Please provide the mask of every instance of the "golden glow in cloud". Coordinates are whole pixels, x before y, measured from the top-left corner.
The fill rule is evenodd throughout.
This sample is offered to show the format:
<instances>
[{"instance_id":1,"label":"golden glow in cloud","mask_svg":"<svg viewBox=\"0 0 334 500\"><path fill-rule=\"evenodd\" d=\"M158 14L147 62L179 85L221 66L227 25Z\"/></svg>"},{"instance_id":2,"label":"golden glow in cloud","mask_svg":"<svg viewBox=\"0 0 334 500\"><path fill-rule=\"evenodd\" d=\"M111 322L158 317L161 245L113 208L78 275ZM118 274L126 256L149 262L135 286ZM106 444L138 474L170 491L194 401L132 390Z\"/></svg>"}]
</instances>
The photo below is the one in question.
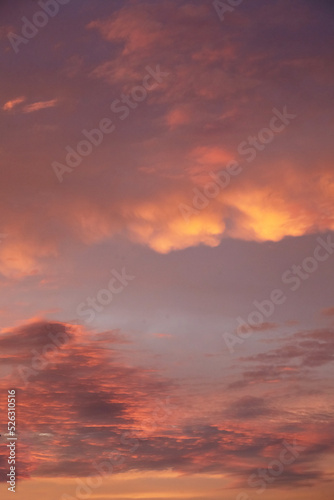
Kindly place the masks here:
<instances>
[{"instance_id":1,"label":"golden glow in cloud","mask_svg":"<svg viewBox=\"0 0 334 500\"><path fill-rule=\"evenodd\" d=\"M16 106L20 104L25 101L25 97L23 96L22 96L15 99L9 101L4 104L3 109L4 111L8 111L11 110Z\"/></svg>"},{"instance_id":2,"label":"golden glow in cloud","mask_svg":"<svg viewBox=\"0 0 334 500\"><path fill-rule=\"evenodd\" d=\"M220 156L201 149L201 158L207 158L210 164L190 169L189 176L192 180L189 184L183 183L182 190L178 187L176 192L161 190L144 201L127 199L119 202L117 206L108 207L97 200L68 200L62 207L57 216L73 239L91 245L107 240L118 234L124 234L131 240L146 246L160 253L167 253L173 250L180 250L202 244L213 247L217 246L225 236L246 240L263 241L278 241L287 236L300 236L320 231L334 230L334 212L333 181L330 172L319 173L316 181L312 178L308 181L305 174L303 183L295 184L295 174L288 171L285 176L274 176L261 186L260 183L243 179L243 173L237 178L231 180L231 184L225 189L221 189L215 198L207 198L204 204L193 191L193 181L196 180L197 193L205 193L204 189L209 177L207 172L212 170L212 164ZM36 234L27 234L20 222L16 228L9 226L5 228L9 236L2 240L0 247L0 272L7 276L21 276L39 273L43 265L38 259L57 256L63 235L53 235L52 239L44 239ZM180 210L180 205L188 207L189 217L185 217ZM312 180L312 199L308 192Z\"/></svg>"}]
</instances>

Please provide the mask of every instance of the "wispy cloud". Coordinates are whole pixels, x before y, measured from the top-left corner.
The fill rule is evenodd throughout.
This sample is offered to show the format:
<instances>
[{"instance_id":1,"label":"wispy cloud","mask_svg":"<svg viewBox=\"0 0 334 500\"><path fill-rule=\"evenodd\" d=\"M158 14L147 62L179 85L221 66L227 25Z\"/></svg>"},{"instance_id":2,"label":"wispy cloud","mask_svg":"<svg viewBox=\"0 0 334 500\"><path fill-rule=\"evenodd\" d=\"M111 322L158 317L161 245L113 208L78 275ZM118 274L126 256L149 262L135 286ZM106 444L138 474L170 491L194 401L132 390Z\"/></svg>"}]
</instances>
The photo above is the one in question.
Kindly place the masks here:
<instances>
[{"instance_id":1,"label":"wispy cloud","mask_svg":"<svg viewBox=\"0 0 334 500\"><path fill-rule=\"evenodd\" d=\"M29 113L37 111L48 108L54 107L57 105L58 101L57 99L52 99L54 100L45 101L41 101L25 106L23 110L24 113Z\"/></svg>"},{"instance_id":2,"label":"wispy cloud","mask_svg":"<svg viewBox=\"0 0 334 500\"><path fill-rule=\"evenodd\" d=\"M2 109L5 111L9 111L26 100L27 99L23 96L22 96L6 102L3 107Z\"/></svg>"}]
</instances>

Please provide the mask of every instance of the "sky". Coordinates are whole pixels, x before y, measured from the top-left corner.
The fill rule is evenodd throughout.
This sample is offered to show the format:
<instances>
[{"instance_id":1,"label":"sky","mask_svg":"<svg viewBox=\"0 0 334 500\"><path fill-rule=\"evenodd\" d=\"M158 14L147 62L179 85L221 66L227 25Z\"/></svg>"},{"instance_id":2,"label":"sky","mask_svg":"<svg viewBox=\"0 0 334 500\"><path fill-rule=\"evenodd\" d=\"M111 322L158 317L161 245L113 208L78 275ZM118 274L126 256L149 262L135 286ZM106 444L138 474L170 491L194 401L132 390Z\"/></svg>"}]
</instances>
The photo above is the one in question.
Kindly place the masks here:
<instances>
[{"instance_id":1,"label":"sky","mask_svg":"<svg viewBox=\"0 0 334 500\"><path fill-rule=\"evenodd\" d=\"M2 497L9 498L8 391L15 390L16 418L15 495L19 499L165 500L331 500L334 488L333 379L334 343L334 290L333 47L334 8L332 1L318 0L220 0L111 0L2 0L0 7L0 320L0 489Z\"/></svg>"}]
</instances>

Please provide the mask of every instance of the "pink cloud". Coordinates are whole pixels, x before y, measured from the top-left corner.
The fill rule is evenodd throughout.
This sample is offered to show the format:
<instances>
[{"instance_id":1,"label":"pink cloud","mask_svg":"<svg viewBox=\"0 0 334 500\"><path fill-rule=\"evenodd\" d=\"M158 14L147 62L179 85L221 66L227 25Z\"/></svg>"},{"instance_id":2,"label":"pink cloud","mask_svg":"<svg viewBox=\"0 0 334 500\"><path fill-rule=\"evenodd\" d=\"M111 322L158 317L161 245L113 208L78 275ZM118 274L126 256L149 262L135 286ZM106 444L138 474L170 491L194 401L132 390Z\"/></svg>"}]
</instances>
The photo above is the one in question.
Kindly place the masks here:
<instances>
[{"instance_id":1,"label":"pink cloud","mask_svg":"<svg viewBox=\"0 0 334 500\"><path fill-rule=\"evenodd\" d=\"M53 100L46 101L42 101L31 104L24 107L23 112L25 113L29 113L49 108L54 107L58 104L58 100L57 99L53 99Z\"/></svg>"}]
</instances>

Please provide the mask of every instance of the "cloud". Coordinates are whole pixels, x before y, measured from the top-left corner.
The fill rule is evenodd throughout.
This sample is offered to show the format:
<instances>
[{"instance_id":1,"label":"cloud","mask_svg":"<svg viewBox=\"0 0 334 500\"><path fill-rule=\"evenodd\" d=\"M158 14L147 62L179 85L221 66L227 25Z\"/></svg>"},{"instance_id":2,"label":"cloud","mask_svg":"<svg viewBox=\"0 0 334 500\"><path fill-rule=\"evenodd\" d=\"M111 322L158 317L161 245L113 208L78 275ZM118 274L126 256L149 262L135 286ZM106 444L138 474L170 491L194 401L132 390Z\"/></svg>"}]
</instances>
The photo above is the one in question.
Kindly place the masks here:
<instances>
[{"instance_id":1,"label":"cloud","mask_svg":"<svg viewBox=\"0 0 334 500\"><path fill-rule=\"evenodd\" d=\"M280 326L276 323L270 322L264 322L253 326L246 324L242 326L243 332L252 332L250 331L261 332L277 329ZM238 329L236 329L234 333L238 333Z\"/></svg>"},{"instance_id":2,"label":"cloud","mask_svg":"<svg viewBox=\"0 0 334 500\"><path fill-rule=\"evenodd\" d=\"M291 339L285 342L283 346L270 351L245 358L245 360L257 361L270 363L272 365L289 365L289 363L297 364L297 367L301 368L322 366L334 360L334 332L331 330L317 330L315 331L299 332L293 335Z\"/></svg>"},{"instance_id":3,"label":"cloud","mask_svg":"<svg viewBox=\"0 0 334 500\"><path fill-rule=\"evenodd\" d=\"M17 389L21 409L26 417L20 426L20 439L23 445L30 445L30 456L22 470L25 474L44 475L76 475L80 463L81 473L88 473L92 457L101 460L104 454L111 451L112 447L122 446L120 439L124 431L133 428L140 429L143 422L148 421L160 402L166 389L173 386L149 370L132 367L123 362L115 346L122 341L117 333L107 332L91 340L83 328L75 325L39 320L4 331L0 336L0 343L2 360L13 369L2 381L3 388L11 386ZM41 453L44 446L41 434L48 433L48 465L44 464ZM64 425L68 430L64 438ZM56 349L51 353L50 345ZM20 448L24 456L25 450Z\"/></svg>"},{"instance_id":4,"label":"cloud","mask_svg":"<svg viewBox=\"0 0 334 500\"><path fill-rule=\"evenodd\" d=\"M229 417L238 420L247 420L256 419L263 416L270 416L273 412L266 401L262 398L250 396L245 396L232 403L231 405L225 413Z\"/></svg>"},{"instance_id":5,"label":"cloud","mask_svg":"<svg viewBox=\"0 0 334 500\"><path fill-rule=\"evenodd\" d=\"M27 105L23 108L23 112L26 113L30 113L56 106L58 104L58 100L56 99L52 99L54 100L45 101L41 101L31 104Z\"/></svg>"},{"instance_id":6,"label":"cloud","mask_svg":"<svg viewBox=\"0 0 334 500\"><path fill-rule=\"evenodd\" d=\"M197 163L207 166L216 165L223 165L228 163L234 159L234 155L230 152L226 151L221 148L217 147L201 146L202 147L197 147L191 152L191 156L195 159Z\"/></svg>"},{"instance_id":7,"label":"cloud","mask_svg":"<svg viewBox=\"0 0 334 500\"><path fill-rule=\"evenodd\" d=\"M300 332L284 339L270 333L279 324L266 322L253 329L258 332L244 357L235 361L221 353L220 325L230 320L251 294L262 294L291 255L303 251L311 239L290 240L278 246L222 241L227 238L261 243L333 230L334 184L328 101L332 91L332 48L327 39L331 26L326 16L315 15L304 0L264 3L261 9L245 3L222 25L210 2L172 1L102 2L91 8L79 9L61 39L50 29L36 51L27 51L16 72L3 74L3 96L7 121L1 135L0 228L7 236L0 244L0 276L4 299L3 318L8 324L12 317L22 318L38 306L58 318L70 317L86 287L100 289L106 266L130 263L139 281L119 303L99 317L99 325L106 324L107 331L91 332L73 322L47 321L38 317L3 330L0 335L1 389L17 387L19 410L20 477L81 477L92 473L92 462L106 460L114 449L125 459L114 472L172 470L175 475L206 474L244 486L250 474L279 456L283 440L296 440L306 448L298 462L276 481L292 490L327 481L328 456L333 450L330 364L333 360L332 330ZM117 128L59 184L51 167L53 161L65 162L66 147L76 149L84 128L92 131L106 115L113 120ZM124 123L110 108L111 103L143 81L146 65L171 73L169 78L134 109ZM281 110L285 107L298 118L250 161L238 151L239 145L268 126L274 107ZM238 160L243 170L215 195L203 201L204 192L212 192L212 174L220 174L231 160ZM108 324L114 316L116 326L127 324L140 347L131 343L124 333ZM54 94L55 86L63 104L54 112L36 113L61 101L42 99ZM195 209L188 221L180 214L180 203ZM51 333L66 340L50 353ZM197 246L217 247L223 242L219 250L201 248L165 256L160 255ZM296 315L307 302L309 286L305 286ZM139 444L135 452L123 435ZM47 364L38 359L47 347ZM27 388L21 376L30 374ZM12 96L24 96L26 101L18 102ZM58 304L52 302L57 294L62 297ZM6 415L3 397L0 414ZM178 380L164 375L167 369Z\"/></svg>"},{"instance_id":8,"label":"cloud","mask_svg":"<svg viewBox=\"0 0 334 500\"><path fill-rule=\"evenodd\" d=\"M0 337L0 345L1 353L7 354L6 355L8 362L13 363L14 359L17 360L20 354L26 356L27 352L30 354L31 349L38 348L43 345L50 343L50 339L49 335L59 334L61 338L66 339L65 343L74 338L74 333L71 332L72 328L61 323L47 323L44 321L34 321L12 329L2 330Z\"/></svg>"},{"instance_id":9,"label":"cloud","mask_svg":"<svg viewBox=\"0 0 334 500\"><path fill-rule=\"evenodd\" d=\"M171 129L176 128L180 126L185 125L190 123L192 119L192 115L190 110L188 110L184 107L180 106L181 107L176 107L167 113L166 117L165 118L167 124Z\"/></svg>"},{"instance_id":10,"label":"cloud","mask_svg":"<svg viewBox=\"0 0 334 500\"><path fill-rule=\"evenodd\" d=\"M327 316L334 316L334 307L329 307L331 308L326 308L321 311L322 315Z\"/></svg>"},{"instance_id":11,"label":"cloud","mask_svg":"<svg viewBox=\"0 0 334 500\"><path fill-rule=\"evenodd\" d=\"M193 413L194 396L186 381L182 388L173 381L163 377L155 370L133 366L118 348L120 343L129 342L117 329L96 334L74 324L34 319L0 332L0 345L2 360L10 370L0 381L3 388L16 387L21 412L26 417L20 424L20 477L83 477L90 474L92 461L100 462L108 459L111 453L117 451L123 459L115 468L114 474L135 469L141 471L172 469L184 474L209 473L217 474L223 472L240 480L254 468L254 460L259 466L279 453L284 439L291 442L296 439L305 446L305 453L301 456L297 475L293 471L285 479L285 484L297 486L323 479L323 473L315 469L316 460L333 449L334 443L324 437L330 432L330 418L323 415L324 424L321 428L321 435L311 435L312 418L320 414L315 408L297 430L288 424L295 421L293 414L276 401L276 395L269 397L246 394L236 399L229 394L219 405L213 404L212 393L203 393L201 406ZM328 335L323 332L314 333L313 338L325 340ZM52 339L57 339L57 349L51 353L50 346ZM27 386L23 380L27 375L27 369L31 370ZM277 425L282 426L284 421L286 427L283 436ZM301 343L307 337L300 335ZM266 429L262 424L264 418L266 422Z\"/></svg>"},{"instance_id":12,"label":"cloud","mask_svg":"<svg viewBox=\"0 0 334 500\"><path fill-rule=\"evenodd\" d=\"M230 390L238 389L242 390L255 384L277 384L293 383L297 394L301 389L298 384L307 380L311 391L312 382L317 383L318 375L318 370L330 366L334 359L334 332L331 330L319 330L298 332L286 338L282 339L273 339L280 344L277 348L267 350L253 355L240 358L243 368L242 377L227 385Z\"/></svg>"},{"instance_id":13,"label":"cloud","mask_svg":"<svg viewBox=\"0 0 334 500\"><path fill-rule=\"evenodd\" d=\"M289 101L292 90L307 80L314 95L322 95L322 90L329 88L331 60L327 49L319 51L317 44L305 46L295 43L295 26L293 22L286 23L282 14L288 6L269 6L257 13L259 26L265 26L262 38L254 37L252 19L242 10L222 29L211 4L142 2L121 7L110 16L96 14L97 19L86 24L85 35L96 35L96 42L105 47L98 62L88 61L84 53L68 54L59 84L60 91L71 113L71 119L63 109L57 118L57 127L48 115L35 115L42 122L29 129L19 122L15 142L8 136L3 138L1 211L4 215L1 230L12 234L0 247L0 271L4 276L15 279L42 273L60 253L60 248L96 244L121 236L161 253L202 245L216 247L226 238L236 238L251 241L279 241L287 236L295 237L334 229L333 209L334 191L331 144L326 138L326 124L317 118L326 107L324 103L311 100L305 95ZM58 184L51 167L53 161L65 162L66 146L76 148L83 128L93 129L107 111L118 127L112 140L106 141ZM110 112L110 104L143 80L147 64L153 68L157 65L172 75L134 109L124 125ZM237 152L239 144L268 126L274 105L282 110L287 103L291 113L297 114L296 120L260 152L251 164ZM214 196L201 203L199 199L212 181L210 174L221 172L232 158L241 163L242 171ZM37 96L46 94L50 87L42 74L38 91L31 85L23 90L30 103L24 107L24 113L30 113L58 105L59 100L41 101ZM302 37L318 22L307 8L299 2L295 9L301 21L299 28ZM295 76L294 86L283 85L284 94L277 93L277 87L288 66ZM68 72L74 60L75 70L83 73L79 91ZM181 204L194 211L187 222L179 209ZM276 41L277 25L281 31L281 44ZM237 35L241 25L245 33L242 39ZM314 125L305 132L305 120ZM9 204L5 196L9 191L13 202ZM94 100L87 100L87 91L94 95ZM20 204L26 199L23 216ZM102 91L93 93L96 84ZM7 103L14 102L9 94Z\"/></svg>"},{"instance_id":14,"label":"cloud","mask_svg":"<svg viewBox=\"0 0 334 500\"><path fill-rule=\"evenodd\" d=\"M27 99L23 96L22 96L6 102L3 106L3 110L8 111L12 110L12 109L26 100Z\"/></svg>"}]
</instances>

